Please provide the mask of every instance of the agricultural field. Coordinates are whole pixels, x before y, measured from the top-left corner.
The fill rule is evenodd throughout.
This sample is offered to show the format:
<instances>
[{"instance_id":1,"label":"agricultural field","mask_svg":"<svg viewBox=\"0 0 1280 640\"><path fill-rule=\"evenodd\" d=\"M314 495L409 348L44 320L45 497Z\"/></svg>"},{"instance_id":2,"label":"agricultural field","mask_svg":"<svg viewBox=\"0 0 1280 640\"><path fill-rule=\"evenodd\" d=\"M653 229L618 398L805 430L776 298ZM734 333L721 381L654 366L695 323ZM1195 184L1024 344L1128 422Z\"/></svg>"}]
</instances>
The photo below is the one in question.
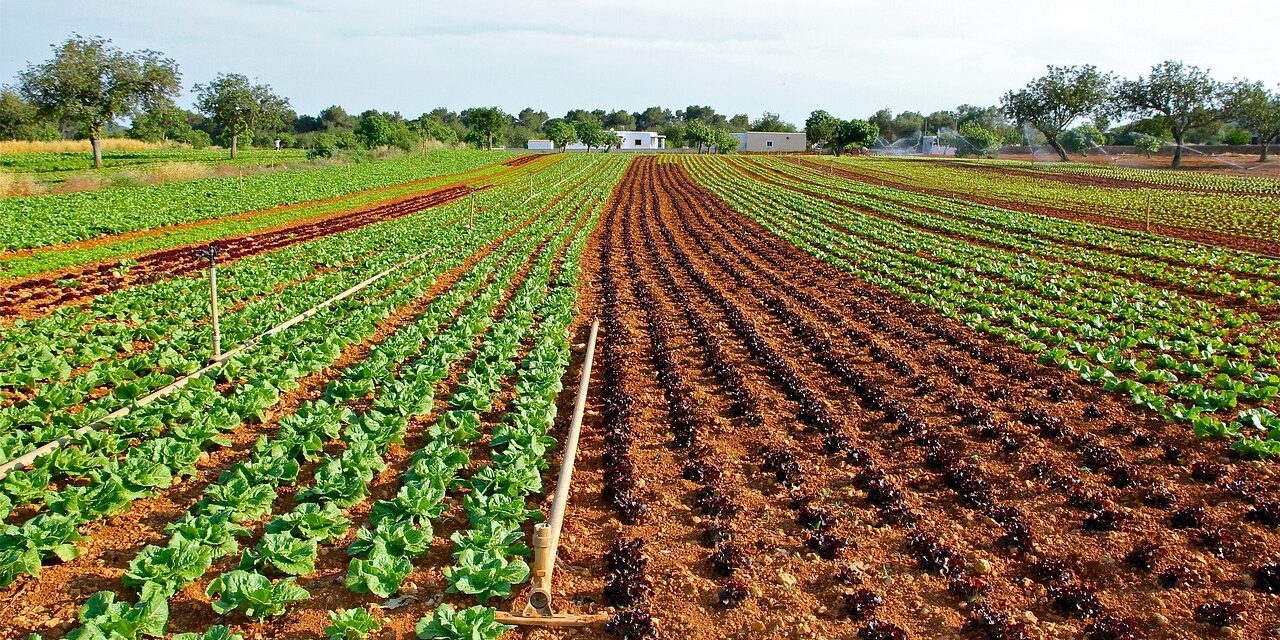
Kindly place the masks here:
<instances>
[{"instance_id":1,"label":"agricultural field","mask_svg":"<svg viewBox=\"0 0 1280 640\"><path fill-rule=\"evenodd\" d=\"M0 201L0 515L0 638L590 638L1120 639L1265 638L1280 626L1280 243L1280 181L1198 173L993 161L608 153L535 155L446 149L365 165ZM588 356L594 356L552 591L556 610L601 618L585 628L510 627L497 621L526 604L535 524L547 517ZM218 264L220 353L214 349L207 259L191 252L212 244L225 251Z\"/></svg>"},{"instance_id":2,"label":"agricultural field","mask_svg":"<svg viewBox=\"0 0 1280 640\"><path fill-rule=\"evenodd\" d=\"M111 174L112 170L137 169L145 170L161 164L179 162L250 167L306 161L306 151L301 149L248 149L239 151L235 160L230 160L226 149L155 148L157 149L109 150L103 151L103 168L98 172ZM71 151L8 153L0 151L0 169L19 175L28 174L41 183L54 184L64 182L71 176L93 170L92 156L84 150Z\"/></svg>"},{"instance_id":3,"label":"agricultural field","mask_svg":"<svg viewBox=\"0 0 1280 640\"><path fill-rule=\"evenodd\" d=\"M194 149L174 144L148 143L129 139L111 138L103 141L102 168L94 168L88 140L46 142L0 141L0 198L138 188L161 184L230 176L244 177L253 175L320 168L335 162L322 158L309 158L306 149L240 149L233 160L228 150L219 148Z\"/></svg>"}]
</instances>

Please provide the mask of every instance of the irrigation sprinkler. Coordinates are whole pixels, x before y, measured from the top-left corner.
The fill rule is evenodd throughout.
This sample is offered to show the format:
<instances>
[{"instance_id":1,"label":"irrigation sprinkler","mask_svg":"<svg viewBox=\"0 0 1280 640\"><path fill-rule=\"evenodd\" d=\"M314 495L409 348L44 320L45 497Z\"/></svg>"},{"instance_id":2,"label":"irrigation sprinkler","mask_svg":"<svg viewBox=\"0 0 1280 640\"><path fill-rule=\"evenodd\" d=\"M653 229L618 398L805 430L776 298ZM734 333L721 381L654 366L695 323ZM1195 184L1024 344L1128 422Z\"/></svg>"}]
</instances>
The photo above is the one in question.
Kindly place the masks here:
<instances>
[{"instance_id":1,"label":"irrigation sprinkler","mask_svg":"<svg viewBox=\"0 0 1280 640\"><path fill-rule=\"evenodd\" d=\"M473 186L470 189L470 216L468 225L468 229L470 230L474 229L474 222L476 210L476 202L475 198L476 190Z\"/></svg>"},{"instance_id":2,"label":"irrigation sprinkler","mask_svg":"<svg viewBox=\"0 0 1280 640\"><path fill-rule=\"evenodd\" d=\"M193 250L194 255L209 261L210 306L212 333L213 361L221 360L220 330L219 323L219 307L218 303L216 265L217 258L227 252L224 248L211 244L207 248Z\"/></svg>"},{"instance_id":3,"label":"irrigation sprinkler","mask_svg":"<svg viewBox=\"0 0 1280 640\"><path fill-rule=\"evenodd\" d=\"M531 568L530 587L525 608L519 612L496 612L496 620L505 624L554 627L577 627L598 624L607 619L606 614L568 614L555 612L552 601L552 581L561 531L567 503L589 384L596 338L600 322L598 318L592 323L587 342L579 389L567 436L554 498L548 522L535 525L532 544L534 556Z\"/></svg>"},{"instance_id":4,"label":"irrigation sprinkler","mask_svg":"<svg viewBox=\"0 0 1280 640\"><path fill-rule=\"evenodd\" d=\"M529 182L529 199L532 199L534 196L534 180L533 173L531 170L528 174Z\"/></svg>"}]
</instances>

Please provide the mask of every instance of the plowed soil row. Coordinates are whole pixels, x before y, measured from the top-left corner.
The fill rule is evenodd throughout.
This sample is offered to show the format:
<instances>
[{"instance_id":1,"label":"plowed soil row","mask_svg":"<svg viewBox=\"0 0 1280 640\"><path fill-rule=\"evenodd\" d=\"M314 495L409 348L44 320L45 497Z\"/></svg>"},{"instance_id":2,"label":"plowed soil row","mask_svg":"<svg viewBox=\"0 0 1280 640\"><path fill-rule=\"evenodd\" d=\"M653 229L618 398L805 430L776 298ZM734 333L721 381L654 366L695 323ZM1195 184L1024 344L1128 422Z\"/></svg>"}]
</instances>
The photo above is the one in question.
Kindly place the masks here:
<instances>
[{"instance_id":1,"label":"plowed soil row","mask_svg":"<svg viewBox=\"0 0 1280 640\"><path fill-rule=\"evenodd\" d=\"M875 618L907 629L913 638L956 637L975 609L1024 623L1043 637L1073 637L1095 621L1132 619L1157 638L1202 637L1211 631L1191 618L1194 606L1229 599L1250 607L1240 628L1248 638L1276 624L1266 597L1249 588L1247 574L1277 541L1273 530L1242 522L1252 505L1221 483L1193 479L1187 465L1210 461L1181 433L1159 433L1162 427L1128 408L911 305L891 298L770 236L690 180L680 168L637 158L621 187L640 190L600 232L616 236L628 253L643 256L638 276L627 273L621 254L613 257L616 290L629 291L633 280L661 283L658 307L671 318L668 347L707 430L696 454L720 467L724 489L742 506L733 529L753 565L740 571L753 595L738 608L722 610L717 597L722 578L712 573L699 538L706 520L688 506L696 484L682 478L678 468L688 453L672 450L663 383L653 377L644 339L633 341L627 388L635 403L632 455L648 502L648 515L637 525L620 525L602 501L574 502L596 521L570 520L565 535L576 535L584 566L602 574L597 558L615 538L643 538L655 589L648 602L664 637L853 637L864 625L841 612L841 595L868 588L885 600ZM800 498L839 517L830 533L850 543L831 560L810 553L790 499L760 469L761 452L786 449L805 471ZM750 428L731 416L725 384L706 368L684 308L697 308L765 411L762 424ZM1040 578L1046 560L1069 568L1073 584L1095 589L1100 610L1088 619L1066 616L1044 589L1069 585ZM1184 568L1204 578L1202 585L1163 591L1153 575L1124 565L1123 557L1140 542L1155 539L1164 542L1155 571ZM1166 510L1143 503L1144 490L1157 486L1177 506L1204 506L1213 523L1189 530L1172 530ZM926 564L919 532L927 532L928 551L952 553L962 577L986 583L985 607L975 607L952 570ZM902 493L902 512L887 511L865 485L871 468ZM1241 485L1274 483L1269 469L1227 460L1220 470ZM651 329L634 295L620 295L629 334L644 337ZM1239 545L1218 557L1202 541L1201 533L1223 526ZM1104 508L1124 512L1119 531L1087 531L1090 516ZM568 597L577 602L600 601L600 583L577 578ZM600 459L587 458L581 480L599 492L603 481ZM1130 445L1135 431L1161 441L1165 448ZM1025 529L1025 543L1010 548L1007 538ZM1142 481L1116 483L1120 467ZM1176 462L1163 452L1183 450Z\"/></svg>"},{"instance_id":2,"label":"plowed soil row","mask_svg":"<svg viewBox=\"0 0 1280 640\"><path fill-rule=\"evenodd\" d=\"M1119 217L1079 212L943 189L921 187L885 178L834 167L797 157L793 162L823 171L829 171L841 177L879 186L945 197L962 199L981 204L1067 220L1159 234L1222 247L1280 257L1280 242L1271 240L1233 235L1206 230L1154 223L1148 226L1142 222Z\"/></svg>"},{"instance_id":3,"label":"plowed soil row","mask_svg":"<svg viewBox=\"0 0 1280 640\"><path fill-rule=\"evenodd\" d=\"M123 273L109 264L89 265L61 273L56 277L38 277L9 284L0 290L0 315L31 317L41 315L59 306L85 301L99 295L123 288L196 272L207 266L207 261L194 255L192 246L183 246L135 256L136 263ZM224 263L381 222L391 220L454 201L470 193L471 187L458 185L441 189L393 203L380 205L345 216L328 218L267 232L223 239L213 244L225 250ZM59 282L74 281L73 285L62 287Z\"/></svg>"},{"instance_id":4,"label":"plowed soil row","mask_svg":"<svg viewBox=\"0 0 1280 640\"><path fill-rule=\"evenodd\" d=\"M503 165L514 169L537 160L543 157L541 154L527 154L503 162Z\"/></svg>"}]
</instances>

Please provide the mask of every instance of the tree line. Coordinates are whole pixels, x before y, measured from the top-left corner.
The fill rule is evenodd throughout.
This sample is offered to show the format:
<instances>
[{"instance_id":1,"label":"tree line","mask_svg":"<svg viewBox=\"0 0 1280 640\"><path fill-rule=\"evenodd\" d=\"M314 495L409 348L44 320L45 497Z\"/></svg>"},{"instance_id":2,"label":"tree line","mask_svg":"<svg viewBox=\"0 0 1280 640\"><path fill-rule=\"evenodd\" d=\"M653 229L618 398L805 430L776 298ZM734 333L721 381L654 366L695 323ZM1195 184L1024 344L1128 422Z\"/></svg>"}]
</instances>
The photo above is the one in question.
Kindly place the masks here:
<instances>
[{"instance_id":1,"label":"tree line","mask_svg":"<svg viewBox=\"0 0 1280 640\"><path fill-rule=\"evenodd\" d=\"M241 147L279 145L309 149L316 157L392 146L410 150L432 141L444 144L467 143L482 147L519 146L534 138L551 138L560 149L576 141L601 150L617 145L617 130L650 130L665 135L670 145L722 151L736 149L737 141L729 132L755 130L796 131L796 127L770 112L751 120L746 114L722 115L709 106L693 105L674 111L657 105L640 111L572 109L559 119L529 106L513 116L496 107L474 107L455 112L442 106L415 118L373 109L354 115L335 104L314 115L296 113L288 100L268 84L257 82L242 74L225 73L193 86L194 99L190 109L175 104L183 85L177 62L153 50L122 51L105 38L74 35L54 46L51 59L26 66L11 86L0 87L0 139L46 140L70 138L89 139L96 167L101 167L101 140L116 135L154 142L172 141L200 148L216 143L228 148L233 159Z\"/></svg>"},{"instance_id":2,"label":"tree line","mask_svg":"<svg viewBox=\"0 0 1280 640\"><path fill-rule=\"evenodd\" d=\"M576 142L605 151L618 143L617 130L653 131L665 136L668 146L724 152L736 149L735 131L797 131L797 126L768 111L753 120L747 114L723 115L710 106L692 105L675 111L656 105L639 111L571 109L559 118L530 106L513 115L494 107L473 107L457 112L441 107L413 118L374 109L353 115L335 104L314 115L295 113L286 97L242 74L225 73L193 86L194 100L190 110L174 103L182 88L178 63L153 50L121 51L104 38L74 35L53 47L53 57L22 70L13 85L0 88L0 139L88 138L97 166L101 166L101 139L110 136L125 136L148 141L173 141L199 148L217 143L228 148L233 159L241 145L303 147L317 157L387 147L411 150L429 143L524 147L529 139L546 138L561 150ZM841 119L817 109L804 122L807 140L835 153L933 134L961 155L992 155L1004 144L1048 145L1065 161L1068 152L1083 153L1106 144L1131 144L1151 154L1170 142L1175 144L1173 166L1179 166L1185 143L1263 144L1261 160L1266 161L1269 144L1280 137L1280 92L1249 80L1218 81L1201 68L1167 60L1137 79L1117 78L1090 65L1054 67L1022 88L1005 94L998 105L982 107L969 104L930 113L882 109L864 119Z\"/></svg>"},{"instance_id":3,"label":"tree line","mask_svg":"<svg viewBox=\"0 0 1280 640\"><path fill-rule=\"evenodd\" d=\"M1062 160L1068 159L1062 137L1073 130L1080 137L1079 128L1068 130L1072 123L1091 118L1093 130L1084 133L1101 137L1098 124L1120 117L1132 117L1143 130L1135 130L1134 143L1148 149L1170 138L1175 145L1172 166L1180 167L1183 148L1191 135L1232 125L1237 133L1236 143L1246 143L1255 137L1262 146L1260 161L1267 161L1269 144L1280 136L1280 91L1272 92L1261 82L1238 79L1228 82L1217 80L1206 70L1178 61L1168 60L1152 66L1148 74L1132 79L1118 78L1091 65L1048 67L1045 75L1031 80L1024 88L1006 93L1001 101L1005 113L1016 122L1033 127L1059 155Z\"/></svg>"},{"instance_id":4,"label":"tree line","mask_svg":"<svg viewBox=\"0 0 1280 640\"><path fill-rule=\"evenodd\" d=\"M1048 66L1045 74L1028 82L1024 87L1006 92L997 106L981 107L965 104L952 111L937 111L926 115L912 110L896 114L885 108L868 117L886 144L923 135L939 135L941 144L957 147L957 155L990 155L1003 145L1049 146L1064 162L1070 153L1085 153L1109 144L1132 145L1149 155L1169 144L1174 145L1172 166L1180 166L1185 144L1261 144L1260 162L1268 161L1270 144L1280 138L1280 90L1270 91L1264 83L1242 79L1223 81L1213 78L1209 71L1171 59L1152 66L1149 73L1130 80L1102 72L1092 65Z\"/></svg>"}]
</instances>

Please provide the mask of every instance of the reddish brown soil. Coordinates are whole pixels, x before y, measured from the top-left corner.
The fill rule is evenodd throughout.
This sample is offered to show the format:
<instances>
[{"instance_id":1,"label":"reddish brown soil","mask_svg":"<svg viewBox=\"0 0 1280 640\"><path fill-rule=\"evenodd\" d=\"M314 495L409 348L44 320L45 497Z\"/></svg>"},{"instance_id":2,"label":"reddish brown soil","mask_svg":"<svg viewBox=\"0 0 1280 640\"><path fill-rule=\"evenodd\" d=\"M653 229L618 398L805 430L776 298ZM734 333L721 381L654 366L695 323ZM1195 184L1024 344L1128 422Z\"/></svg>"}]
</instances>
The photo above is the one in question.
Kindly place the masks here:
<instances>
[{"instance_id":1,"label":"reddish brown soil","mask_svg":"<svg viewBox=\"0 0 1280 640\"><path fill-rule=\"evenodd\" d=\"M197 272L207 266L207 260L197 257L193 251L197 246L182 246L135 256L136 264L123 274L117 274L110 264L88 265L60 273L56 276L40 276L6 284L0 291L0 315L31 317L41 315L63 305L83 302L101 294L138 284ZM330 235L401 217L454 201L470 193L471 187L455 185L388 204L384 204L338 217L325 218L266 232L221 239L213 244L226 251L220 262L225 263ZM59 280L73 280L76 284L64 288L58 285Z\"/></svg>"},{"instance_id":2,"label":"reddish brown soil","mask_svg":"<svg viewBox=\"0 0 1280 640\"><path fill-rule=\"evenodd\" d=\"M501 163L505 166L513 168L517 168L530 163L544 157L542 154L526 154Z\"/></svg>"},{"instance_id":3,"label":"reddish brown soil","mask_svg":"<svg viewBox=\"0 0 1280 640\"><path fill-rule=\"evenodd\" d=\"M1259 637L1277 624L1273 599L1247 587L1252 566L1275 553L1276 531L1242 520L1250 505L1219 483L1197 481L1187 472L1193 462L1217 462L1213 446L1157 421L909 303L892 298L772 237L689 180L680 168L639 157L620 185L598 240L611 281L596 281L597 292L611 286L624 310L602 340L620 342L628 364L623 387L632 399L630 455L648 514L637 524L623 525L599 494L605 483L600 452L607 416L590 413L566 536L577 542L558 579L575 611L595 610L603 600L600 557L615 539L643 538L653 590L644 606L657 618L662 638L852 637L863 627L840 612L840 595L853 589L831 579L840 566L885 600L877 618L897 624L916 638L956 638L973 605L952 594L937 571L924 569L904 542L914 528L884 519L853 477L869 463L900 489L918 524L992 587L984 602L1033 628L1033 637L1078 637L1090 621L1056 612L1031 570L1037 560L1060 560L1077 580L1096 589L1104 615L1132 619L1153 638L1199 638L1219 635L1191 618L1194 605L1227 598L1249 606L1236 637ZM691 457L710 462L724 474L720 484L742 509L729 520L753 565L738 572L753 594L740 608L724 609L714 601L724 579L712 573L699 536L708 519L692 509L691 494L699 485L681 477L680 466ZM799 492L840 518L833 531L851 545L833 561L811 554L786 493L759 465L765 448L788 450L806 471ZM750 427L730 411L729 389L702 357L690 309L710 320L708 326L762 408L762 423ZM1164 591L1153 576L1123 564L1124 554L1146 539L1165 545L1155 571L1184 563L1205 577L1205 586ZM1199 529L1171 529L1170 511L1143 504L1142 493L1157 484L1167 489L1177 506L1204 505L1209 522ZM690 397L698 444L683 448L673 444L672 398ZM1127 514L1118 531L1100 534L1082 528L1088 499ZM1273 486L1276 474L1264 464L1221 459L1230 479ZM1218 559L1198 540L1202 528L1224 526L1240 544ZM950 477L961 460L987 484L981 501L957 489ZM1000 545L1007 522L1025 523L1032 541L1022 553ZM1165 449L1131 445L1135 429L1164 442ZM864 458L847 465L841 453L825 454L824 445L839 453L856 448ZM832 424L814 428L814 412L827 412ZM563 632L538 637L597 637L592 633ZM676 375L660 374L662 362L673 364ZM1181 448L1177 463L1161 453ZM1116 482L1127 472L1135 484ZM819 435L843 433L849 441Z\"/></svg>"},{"instance_id":4,"label":"reddish brown soil","mask_svg":"<svg viewBox=\"0 0 1280 640\"><path fill-rule=\"evenodd\" d=\"M1244 518L1280 480L1272 465L1227 458L1215 442L1197 442L1185 427L1168 425L915 304L885 293L775 237L692 181L679 166L640 156L616 189L584 259L583 310L605 309L605 319L555 581L558 607L571 612L615 611L605 599L603 554L618 540L642 539L651 592L633 605L652 613L660 638L854 638L866 626L843 611L842 596L866 588L884 599L873 618L902 627L914 638L981 638L962 629L978 604L952 592L944 573L986 582L983 606L1026 626L1031 638L1080 638L1089 624L1106 619L1130 619L1148 639L1263 638L1279 625L1276 598L1252 588L1252 570L1275 559L1280 533ZM23 619L73 614L66 591L85 573L113 589L126 559L142 544L135 540L111 557L99 550L8 592ZM713 570L701 535L716 519L727 526L750 565L735 570L749 594L744 603L726 609L717 598L727 579ZM336 563L311 584L334 598L270 624L243 627L250 637L311 637L322 624L319 607L364 603L323 582L342 579ZM1100 612L1087 619L1055 610L1035 567L1042 561L1062 562L1073 582L1095 588ZM447 548L435 549L412 579L422 600L392 613L390 637L410 637L412 624L443 585L435 568L446 561ZM1181 564L1204 580L1201 585L1162 590L1155 577L1122 561L1131 548L1149 540L1161 544L1155 574ZM691 460L716 468L722 477L713 483L738 509L715 519L696 505L695 493L709 483L687 479L683 469ZM631 462L628 488L647 506L643 516L627 525L603 491L621 482L606 465L622 456ZM807 547L811 533L797 522L802 505L824 510L837 520L826 530L849 545L826 558ZM1241 621L1226 632L1193 621L1193 608L1219 599L1246 605ZM796 488L785 488L762 466L764 451L785 451L802 469ZM1123 512L1118 531L1092 532L1082 526L1089 512L1101 506ZM528 639L606 637L598 630L520 630L509 635ZM1205 507L1203 524L1173 529L1171 513L1192 505ZM1220 526L1236 544L1217 557L1200 539ZM1029 535L1020 549L1003 542L1018 524ZM872 491L869 477L895 488L896 501ZM1164 490L1172 507L1148 505L1145 493ZM931 555L907 543L920 532L929 534ZM565 415L575 389L568 374L560 408ZM443 536L458 526L456 508L436 532ZM945 553L951 558L947 570L921 563ZM1201 478L1208 464L1221 465L1222 479ZM581 315L575 333L581 341L589 314ZM27 585L44 595L28 606ZM759 418L744 415L743 407L757 407Z\"/></svg>"},{"instance_id":5,"label":"reddish brown soil","mask_svg":"<svg viewBox=\"0 0 1280 640\"><path fill-rule=\"evenodd\" d=\"M1158 224L1147 225L1141 222L1110 216L1084 213L1014 201L943 189L921 187L876 176L872 176L803 159L787 159L812 168L833 172L838 176L880 186L951 198L957 198L991 206L1080 222L1160 234L1212 245L1280 257L1280 241L1246 237L1198 229Z\"/></svg>"}]
</instances>

